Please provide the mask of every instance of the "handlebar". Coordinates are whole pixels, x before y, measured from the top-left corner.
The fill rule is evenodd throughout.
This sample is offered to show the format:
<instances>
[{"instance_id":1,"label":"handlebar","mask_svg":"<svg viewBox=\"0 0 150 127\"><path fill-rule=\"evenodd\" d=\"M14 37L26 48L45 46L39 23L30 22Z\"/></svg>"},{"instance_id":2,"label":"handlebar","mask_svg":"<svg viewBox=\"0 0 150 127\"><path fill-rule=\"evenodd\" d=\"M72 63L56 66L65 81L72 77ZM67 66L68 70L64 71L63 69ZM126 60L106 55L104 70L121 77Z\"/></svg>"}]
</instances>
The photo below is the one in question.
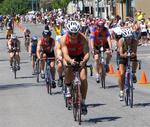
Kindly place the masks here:
<instances>
[{"instance_id":1,"label":"handlebar","mask_svg":"<svg viewBox=\"0 0 150 127\"><path fill-rule=\"evenodd\" d=\"M69 64L64 67L72 67L73 69L73 71L79 71L81 67L80 64L81 63L78 63L74 65ZM90 76L93 76L93 67L91 63L90 65L86 65L84 66L90 69Z\"/></svg>"}]
</instances>

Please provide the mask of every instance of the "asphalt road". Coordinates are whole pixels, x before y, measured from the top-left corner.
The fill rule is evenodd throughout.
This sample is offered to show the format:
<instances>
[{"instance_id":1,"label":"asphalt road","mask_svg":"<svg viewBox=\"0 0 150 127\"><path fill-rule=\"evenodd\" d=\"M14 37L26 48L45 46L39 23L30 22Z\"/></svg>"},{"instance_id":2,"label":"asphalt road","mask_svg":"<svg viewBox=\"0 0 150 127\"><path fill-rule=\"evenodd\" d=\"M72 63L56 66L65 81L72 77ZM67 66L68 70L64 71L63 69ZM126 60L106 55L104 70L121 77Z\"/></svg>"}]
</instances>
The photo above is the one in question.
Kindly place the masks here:
<instances>
[{"instance_id":1,"label":"asphalt road","mask_svg":"<svg viewBox=\"0 0 150 127\"><path fill-rule=\"evenodd\" d=\"M17 74L17 79L13 79L13 74L10 70L9 65L8 55L6 45L5 35L5 31L0 31L0 95L0 127L79 127L78 123L74 122L73 118L72 111L68 111L65 107L63 96L60 91L62 90L59 88L53 89L53 96L47 94L45 85L44 81L40 80L40 83L36 83L36 78L32 74L32 68L30 62L30 58L24 47L23 37L23 33L16 27L15 32L21 41L21 70ZM95 83L95 78L88 76L88 82L89 86L88 89L88 93L86 102L88 107L88 113L86 116L82 116L82 123L81 127L135 127L150 127L149 117L150 119L150 89L149 85L144 85L134 84L134 105L132 109L126 106L124 102L120 102L118 97L119 91L117 84L117 77L111 75L107 75L106 83L107 87L105 90L100 87L100 84ZM138 47L138 55L142 62L142 70L145 70L148 79L150 79L150 71L149 73L150 65L149 67L150 62L149 58L150 50L149 51L150 46L145 47ZM27 24L23 24L31 29L32 33L38 36L41 36L41 32L43 28L43 25ZM113 55L112 63L115 71L116 69L114 62L115 58ZM137 72L138 81L140 78L141 70Z\"/></svg>"}]
</instances>

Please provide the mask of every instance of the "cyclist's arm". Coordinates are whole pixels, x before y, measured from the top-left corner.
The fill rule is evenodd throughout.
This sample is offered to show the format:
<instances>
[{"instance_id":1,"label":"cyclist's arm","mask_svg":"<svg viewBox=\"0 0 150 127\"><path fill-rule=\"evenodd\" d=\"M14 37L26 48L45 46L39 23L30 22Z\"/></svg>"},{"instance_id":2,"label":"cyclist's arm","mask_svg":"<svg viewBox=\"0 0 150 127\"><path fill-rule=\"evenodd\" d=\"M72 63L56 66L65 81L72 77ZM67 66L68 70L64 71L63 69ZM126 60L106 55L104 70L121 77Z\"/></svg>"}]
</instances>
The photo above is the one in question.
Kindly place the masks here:
<instances>
[{"instance_id":1,"label":"cyclist's arm","mask_svg":"<svg viewBox=\"0 0 150 127\"><path fill-rule=\"evenodd\" d=\"M30 41L29 48L29 54L31 57L31 50L32 46L31 48L32 44Z\"/></svg>"},{"instance_id":2,"label":"cyclist's arm","mask_svg":"<svg viewBox=\"0 0 150 127\"><path fill-rule=\"evenodd\" d=\"M84 62L86 63L89 59L90 56L89 51L89 47L88 42L83 36L83 40L81 41L83 41L84 49L83 48L84 52L84 56L83 61Z\"/></svg>"},{"instance_id":3,"label":"cyclist's arm","mask_svg":"<svg viewBox=\"0 0 150 127\"><path fill-rule=\"evenodd\" d=\"M120 57L126 58L127 55L126 52L124 54L123 49L123 42L122 37L120 40L119 38L118 45L119 53Z\"/></svg>"},{"instance_id":4,"label":"cyclist's arm","mask_svg":"<svg viewBox=\"0 0 150 127\"><path fill-rule=\"evenodd\" d=\"M63 36L60 41L63 55L65 60L67 61L65 62L72 63L72 60L69 56L68 50L66 44L65 43L66 39L65 41L65 36Z\"/></svg>"},{"instance_id":5,"label":"cyclist's arm","mask_svg":"<svg viewBox=\"0 0 150 127\"><path fill-rule=\"evenodd\" d=\"M8 49L11 50L12 48L11 44L11 40L8 40Z\"/></svg>"},{"instance_id":6,"label":"cyclist's arm","mask_svg":"<svg viewBox=\"0 0 150 127\"><path fill-rule=\"evenodd\" d=\"M94 48L94 44L95 36L92 32L90 35L89 43L90 41L89 46L90 44L90 49L93 50Z\"/></svg>"},{"instance_id":7,"label":"cyclist's arm","mask_svg":"<svg viewBox=\"0 0 150 127\"><path fill-rule=\"evenodd\" d=\"M37 45L37 49L36 54L38 59L40 59L41 55L40 56L41 48L41 40L39 40Z\"/></svg>"},{"instance_id":8,"label":"cyclist's arm","mask_svg":"<svg viewBox=\"0 0 150 127\"><path fill-rule=\"evenodd\" d=\"M107 35L107 39L108 43L110 49L112 49L112 44L109 31L108 30L106 37Z\"/></svg>"}]
</instances>

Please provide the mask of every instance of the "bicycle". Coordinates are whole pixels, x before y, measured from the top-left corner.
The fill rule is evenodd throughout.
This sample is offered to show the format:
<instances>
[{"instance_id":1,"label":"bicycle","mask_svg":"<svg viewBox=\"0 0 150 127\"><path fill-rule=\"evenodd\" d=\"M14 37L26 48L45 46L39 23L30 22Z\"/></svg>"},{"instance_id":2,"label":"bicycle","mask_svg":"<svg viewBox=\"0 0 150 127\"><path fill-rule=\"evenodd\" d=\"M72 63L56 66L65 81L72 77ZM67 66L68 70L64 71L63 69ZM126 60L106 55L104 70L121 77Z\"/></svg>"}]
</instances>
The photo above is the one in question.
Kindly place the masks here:
<instances>
[{"instance_id":1,"label":"bicycle","mask_svg":"<svg viewBox=\"0 0 150 127\"><path fill-rule=\"evenodd\" d=\"M99 55L100 61L100 65L98 66L101 66L101 73L99 74L100 78L100 80L102 88L106 89L105 88L105 84L106 74L106 68L105 57L105 53L104 48L102 45L99 50L95 50L95 52L96 52L101 55ZM98 83L99 83L99 82L98 81Z\"/></svg>"},{"instance_id":2,"label":"bicycle","mask_svg":"<svg viewBox=\"0 0 150 127\"><path fill-rule=\"evenodd\" d=\"M132 109L133 105L133 88L134 90L133 85L133 75L131 67L130 63L131 65L131 50L128 46L127 55L128 53L127 62L127 63L125 71L125 85L124 83L125 87L125 95L124 95L126 107L127 106L129 105ZM139 69L141 69L141 60L138 60L134 61L139 63Z\"/></svg>"},{"instance_id":3,"label":"bicycle","mask_svg":"<svg viewBox=\"0 0 150 127\"><path fill-rule=\"evenodd\" d=\"M30 38L30 36L26 36L25 39L25 48L28 53L29 50Z\"/></svg>"},{"instance_id":4,"label":"bicycle","mask_svg":"<svg viewBox=\"0 0 150 127\"><path fill-rule=\"evenodd\" d=\"M12 47L13 55L14 53L13 57L12 68L14 75L15 80L16 78L16 73L18 69L17 68L17 62L15 57L16 55L16 50L17 50L15 46L13 49Z\"/></svg>"},{"instance_id":5,"label":"bicycle","mask_svg":"<svg viewBox=\"0 0 150 127\"><path fill-rule=\"evenodd\" d=\"M82 98L80 88L81 84L80 77L80 72L81 66L79 64L79 63L75 65L71 65L65 66L68 67L72 66L71 67L73 68L74 78L74 79L71 86L71 94L72 100L71 104L72 102L73 112L73 116L75 121L78 121L79 125L81 125L81 121L82 109L81 111ZM91 77L93 74L92 65L86 65L86 67L89 67L91 71L91 75L90 73ZM68 105L68 103L66 99L66 108ZM66 88L65 90L67 90Z\"/></svg>"},{"instance_id":6,"label":"bicycle","mask_svg":"<svg viewBox=\"0 0 150 127\"><path fill-rule=\"evenodd\" d=\"M56 59L54 58L43 58L40 60L46 60L45 74L45 78L47 91L48 94L52 95L52 84L56 81L54 80L53 79L50 66L50 62Z\"/></svg>"}]
</instances>

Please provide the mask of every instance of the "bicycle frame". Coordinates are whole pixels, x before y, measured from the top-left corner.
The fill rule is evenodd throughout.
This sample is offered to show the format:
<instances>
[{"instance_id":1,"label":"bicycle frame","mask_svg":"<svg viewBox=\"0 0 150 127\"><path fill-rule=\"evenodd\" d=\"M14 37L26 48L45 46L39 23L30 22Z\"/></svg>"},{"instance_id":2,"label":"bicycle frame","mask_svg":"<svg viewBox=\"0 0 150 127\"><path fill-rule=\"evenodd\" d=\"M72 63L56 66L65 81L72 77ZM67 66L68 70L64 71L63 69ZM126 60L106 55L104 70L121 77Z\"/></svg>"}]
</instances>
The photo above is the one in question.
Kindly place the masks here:
<instances>
[{"instance_id":1,"label":"bicycle frame","mask_svg":"<svg viewBox=\"0 0 150 127\"><path fill-rule=\"evenodd\" d=\"M46 62L45 73L45 79L47 88L47 92L51 94L52 94L52 90L51 92L52 86L52 82L54 81L52 75L50 65L50 61L54 59L50 58L46 58Z\"/></svg>"},{"instance_id":2,"label":"bicycle frame","mask_svg":"<svg viewBox=\"0 0 150 127\"><path fill-rule=\"evenodd\" d=\"M105 88L105 80L106 74L105 61L105 55L104 48L105 47L101 46L100 50L99 54L100 52L100 62L101 66L100 64L101 68L101 74L100 75L102 88L106 89Z\"/></svg>"},{"instance_id":3,"label":"bicycle frame","mask_svg":"<svg viewBox=\"0 0 150 127\"><path fill-rule=\"evenodd\" d=\"M80 74L80 67L81 66L77 65L78 66L73 68L74 75L73 86L72 85L73 89L72 93L73 91L72 96L73 94L72 99L73 97L72 101L73 99L73 113L75 122L77 119L79 123L80 126L81 122L81 104L82 100L80 88L81 87Z\"/></svg>"}]
</instances>

